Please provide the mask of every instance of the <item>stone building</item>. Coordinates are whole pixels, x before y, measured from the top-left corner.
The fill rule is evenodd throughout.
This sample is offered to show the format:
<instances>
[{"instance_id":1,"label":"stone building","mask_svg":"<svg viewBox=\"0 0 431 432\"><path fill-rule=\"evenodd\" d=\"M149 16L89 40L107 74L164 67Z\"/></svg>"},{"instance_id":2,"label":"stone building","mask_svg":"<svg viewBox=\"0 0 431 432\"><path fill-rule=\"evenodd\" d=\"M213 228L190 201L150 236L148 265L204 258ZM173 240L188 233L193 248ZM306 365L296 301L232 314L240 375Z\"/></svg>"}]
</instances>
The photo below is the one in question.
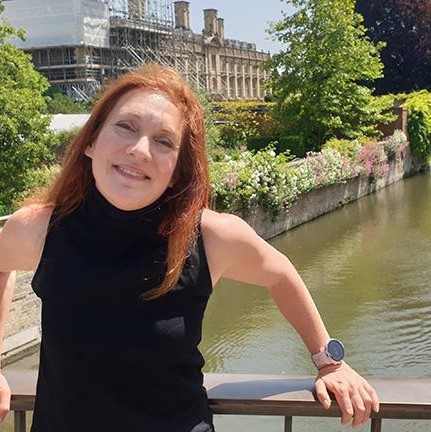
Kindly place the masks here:
<instances>
[{"instance_id":1,"label":"stone building","mask_svg":"<svg viewBox=\"0 0 431 432\"><path fill-rule=\"evenodd\" d=\"M152 61L174 66L181 71L192 85L205 91L216 100L263 99L266 94L263 84L267 76L262 64L269 58L269 54L257 50L255 44L225 38L224 20L218 17L217 9L204 9L204 28L201 34L193 32L190 26L189 1L155 0L6 0L4 16L13 26L26 29L27 35L26 41L15 40L13 44L31 54L37 69L47 77L53 86L79 100L88 100L106 83L140 64Z\"/></svg>"}]
</instances>

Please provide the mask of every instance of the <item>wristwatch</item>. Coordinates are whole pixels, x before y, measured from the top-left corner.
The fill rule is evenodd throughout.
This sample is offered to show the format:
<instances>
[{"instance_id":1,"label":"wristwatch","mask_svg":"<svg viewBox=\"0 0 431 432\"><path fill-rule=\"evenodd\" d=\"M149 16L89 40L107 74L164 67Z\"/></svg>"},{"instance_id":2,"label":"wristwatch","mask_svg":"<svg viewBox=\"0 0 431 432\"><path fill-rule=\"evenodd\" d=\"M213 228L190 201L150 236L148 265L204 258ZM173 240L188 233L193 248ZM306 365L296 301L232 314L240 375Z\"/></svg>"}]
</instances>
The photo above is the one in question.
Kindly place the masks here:
<instances>
[{"instance_id":1,"label":"wristwatch","mask_svg":"<svg viewBox=\"0 0 431 432\"><path fill-rule=\"evenodd\" d=\"M315 365L319 369L328 365L336 365L341 363L343 359L345 354L345 350L342 342L336 339L330 339L322 349L319 352L312 355L312 359Z\"/></svg>"}]
</instances>

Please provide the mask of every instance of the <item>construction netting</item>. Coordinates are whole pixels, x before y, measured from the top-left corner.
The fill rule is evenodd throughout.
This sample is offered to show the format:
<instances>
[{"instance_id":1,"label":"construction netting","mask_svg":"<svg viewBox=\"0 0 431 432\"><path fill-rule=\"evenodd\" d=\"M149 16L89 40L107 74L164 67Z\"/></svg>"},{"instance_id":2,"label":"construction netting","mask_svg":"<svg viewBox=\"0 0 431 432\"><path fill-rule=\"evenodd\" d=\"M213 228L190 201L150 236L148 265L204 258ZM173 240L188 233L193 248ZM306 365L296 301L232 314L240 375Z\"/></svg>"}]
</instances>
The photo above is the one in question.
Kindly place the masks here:
<instances>
[{"instance_id":1,"label":"construction netting","mask_svg":"<svg viewBox=\"0 0 431 432\"><path fill-rule=\"evenodd\" d=\"M109 47L109 8L107 4L99 0L10 0L4 2L5 9L4 16L13 27L25 29L26 35L26 41L15 39L11 41L16 47L25 49L58 46L73 46L82 45L100 47Z\"/></svg>"}]
</instances>

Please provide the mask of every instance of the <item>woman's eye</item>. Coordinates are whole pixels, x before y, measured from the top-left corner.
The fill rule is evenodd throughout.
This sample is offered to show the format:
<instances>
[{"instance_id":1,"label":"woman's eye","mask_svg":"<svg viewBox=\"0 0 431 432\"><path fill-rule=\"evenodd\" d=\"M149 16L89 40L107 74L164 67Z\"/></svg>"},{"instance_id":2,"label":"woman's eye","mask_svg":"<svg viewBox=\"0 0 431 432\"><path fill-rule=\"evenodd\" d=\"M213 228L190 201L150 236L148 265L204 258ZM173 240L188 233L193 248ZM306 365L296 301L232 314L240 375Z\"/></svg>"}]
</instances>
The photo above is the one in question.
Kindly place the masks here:
<instances>
[{"instance_id":1,"label":"woman's eye","mask_svg":"<svg viewBox=\"0 0 431 432\"><path fill-rule=\"evenodd\" d=\"M128 123L120 122L116 124L119 128L132 132L135 132L134 128L130 125Z\"/></svg>"},{"instance_id":2,"label":"woman's eye","mask_svg":"<svg viewBox=\"0 0 431 432\"><path fill-rule=\"evenodd\" d=\"M156 142L162 146L167 148L168 149L174 148L173 147L173 145L171 141L166 139L156 139Z\"/></svg>"}]
</instances>

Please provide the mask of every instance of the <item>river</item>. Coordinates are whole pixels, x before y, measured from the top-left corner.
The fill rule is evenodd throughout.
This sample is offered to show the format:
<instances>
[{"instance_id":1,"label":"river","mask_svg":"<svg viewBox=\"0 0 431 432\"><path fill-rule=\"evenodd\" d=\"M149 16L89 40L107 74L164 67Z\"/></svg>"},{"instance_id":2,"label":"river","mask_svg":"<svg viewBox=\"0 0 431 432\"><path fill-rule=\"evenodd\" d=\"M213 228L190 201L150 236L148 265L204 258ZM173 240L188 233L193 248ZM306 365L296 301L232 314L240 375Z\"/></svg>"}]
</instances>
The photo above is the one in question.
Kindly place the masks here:
<instances>
[{"instance_id":1,"label":"river","mask_svg":"<svg viewBox=\"0 0 431 432\"><path fill-rule=\"evenodd\" d=\"M271 244L289 257L304 279L321 313L330 334L342 340L346 346L348 363L364 376L395 378L431 378L431 176L427 173L397 183L270 240ZM264 289L224 280L217 286L208 306L201 349L206 359L205 372L304 375L312 375L314 371L309 354L302 342L281 316ZM217 432L270 432L283 430L281 418L238 416L216 416ZM347 430L336 419L294 418L294 432L334 432ZM431 421L383 421L383 432L431 432ZM14 367L33 367L37 361L34 355ZM355 430L368 432L369 426ZM4 431L12 431L9 425Z\"/></svg>"}]
</instances>

